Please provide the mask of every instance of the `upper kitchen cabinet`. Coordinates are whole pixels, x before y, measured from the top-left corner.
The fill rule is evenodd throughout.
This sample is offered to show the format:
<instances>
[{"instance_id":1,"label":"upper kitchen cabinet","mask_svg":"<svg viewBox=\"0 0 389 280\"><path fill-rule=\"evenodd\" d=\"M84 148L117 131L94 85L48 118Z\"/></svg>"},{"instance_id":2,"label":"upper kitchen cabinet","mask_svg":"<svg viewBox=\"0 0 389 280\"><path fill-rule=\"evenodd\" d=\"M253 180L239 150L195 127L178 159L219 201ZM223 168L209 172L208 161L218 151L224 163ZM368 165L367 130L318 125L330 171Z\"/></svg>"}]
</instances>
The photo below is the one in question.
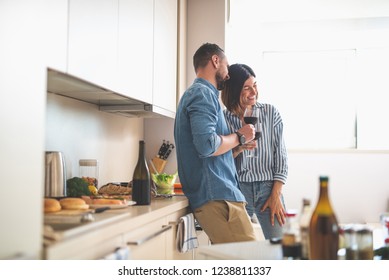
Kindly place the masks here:
<instances>
[{"instance_id":1,"label":"upper kitchen cabinet","mask_svg":"<svg viewBox=\"0 0 389 280\"><path fill-rule=\"evenodd\" d=\"M153 62L153 30L154 0L119 0L119 12L118 57L118 92L152 104L152 90Z\"/></svg>"},{"instance_id":2,"label":"upper kitchen cabinet","mask_svg":"<svg viewBox=\"0 0 389 280\"><path fill-rule=\"evenodd\" d=\"M114 90L116 86L117 64L118 28L118 0L85 0L81 1L73 0L69 0L69 20L68 55L68 72L73 75L81 78L98 85L104 87Z\"/></svg>"},{"instance_id":3,"label":"upper kitchen cabinet","mask_svg":"<svg viewBox=\"0 0 389 280\"><path fill-rule=\"evenodd\" d=\"M178 6L177 0L155 0L154 27L154 57L153 92L153 104L171 111L176 112L177 71L177 24L178 16L177 12Z\"/></svg>"},{"instance_id":4,"label":"upper kitchen cabinet","mask_svg":"<svg viewBox=\"0 0 389 280\"><path fill-rule=\"evenodd\" d=\"M148 104L153 111L158 112L163 116L173 117L176 109L177 61L177 15L178 5L177 0L86 0L82 1L70 0L69 4L68 59L67 73L119 94ZM133 110L133 108L123 108L115 107L114 110Z\"/></svg>"}]
</instances>

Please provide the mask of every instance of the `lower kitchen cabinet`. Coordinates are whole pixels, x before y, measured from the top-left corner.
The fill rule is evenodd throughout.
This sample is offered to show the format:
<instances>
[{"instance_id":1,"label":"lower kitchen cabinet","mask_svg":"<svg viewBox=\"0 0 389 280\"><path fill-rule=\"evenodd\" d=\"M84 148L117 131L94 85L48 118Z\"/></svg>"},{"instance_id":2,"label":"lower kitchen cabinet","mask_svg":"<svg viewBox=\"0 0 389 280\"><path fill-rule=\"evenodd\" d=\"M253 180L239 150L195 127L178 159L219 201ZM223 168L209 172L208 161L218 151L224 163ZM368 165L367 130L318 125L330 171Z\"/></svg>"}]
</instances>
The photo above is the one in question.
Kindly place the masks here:
<instances>
[{"instance_id":1,"label":"lower kitchen cabinet","mask_svg":"<svg viewBox=\"0 0 389 280\"><path fill-rule=\"evenodd\" d=\"M172 227L166 224L166 219L159 219L139 228L124 234L124 240L125 244L129 247L130 251L130 259L147 260L153 259L154 260L159 260L166 259L166 235L168 231L172 231Z\"/></svg>"},{"instance_id":2,"label":"lower kitchen cabinet","mask_svg":"<svg viewBox=\"0 0 389 280\"><path fill-rule=\"evenodd\" d=\"M166 259L170 260L175 259L193 259L192 252L182 253L178 251L176 242L179 219L188 213L188 209L185 208L168 215L162 219L158 219L130 232L124 234L124 241L130 249L130 258L140 260L151 260L149 259L157 260Z\"/></svg>"},{"instance_id":3,"label":"lower kitchen cabinet","mask_svg":"<svg viewBox=\"0 0 389 280\"><path fill-rule=\"evenodd\" d=\"M83 234L67 240L62 240L45 246L42 258L49 260L94 260L103 259L115 252L115 250L123 247L123 239L122 235L112 236L103 231L94 230L88 234Z\"/></svg>"},{"instance_id":4,"label":"lower kitchen cabinet","mask_svg":"<svg viewBox=\"0 0 389 280\"><path fill-rule=\"evenodd\" d=\"M112 257L117 249L128 249L128 258L137 260L190 259L194 258L192 252L180 253L177 249L176 244L177 226L180 218L189 212L188 200L184 197L172 197L174 198L159 200L152 200L151 205L145 206L132 206L125 209L109 210L103 213L95 214L96 221L57 233L59 237L56 241L50 240L45 242L43 259L104 259L108 256ZM63 216L63 222L64 224L69 217ZM61 216L55 216L57 223ZM47 224L49 219L45 218Z\"/></svg>"},{"instance_id":5,"label":"lower kitchen cabinet","mask_svg":"<svg viewBox=\"0 0 389 280\"><path fill-rule=\"evenodd\" d=\"M177 240L177 230L180 217L181 217L189 213L189 209L183 209L171 214L167 217L168 223L173 226L173 230L166 233L166 259L182 260L186 260L199 259L198 253L198 249L196 248L187 252L183 253L178 251L176 242ZM198 246L205 246L210 245L210 241L206 233L202 230L196 230L196 234L198 241Z\"/></svg>"},{"instance_id":6,"label":"lower kitchen cabinet","mask_svg":"<svg viewBox=\"0 0 389 280\"><path fill-rule=\"evenodd\" d=\"M168 223L172 226L172 230L166 233L166 259L171 259L184 260L193 259L192 251L186 252L187 253L182 253L178 251L176 242L177 238L177 231L178 225L180 218L181 217L189 213L188 209L183 209L179 211L178 211L167 216Z\"/></svg>"}]
</instances>

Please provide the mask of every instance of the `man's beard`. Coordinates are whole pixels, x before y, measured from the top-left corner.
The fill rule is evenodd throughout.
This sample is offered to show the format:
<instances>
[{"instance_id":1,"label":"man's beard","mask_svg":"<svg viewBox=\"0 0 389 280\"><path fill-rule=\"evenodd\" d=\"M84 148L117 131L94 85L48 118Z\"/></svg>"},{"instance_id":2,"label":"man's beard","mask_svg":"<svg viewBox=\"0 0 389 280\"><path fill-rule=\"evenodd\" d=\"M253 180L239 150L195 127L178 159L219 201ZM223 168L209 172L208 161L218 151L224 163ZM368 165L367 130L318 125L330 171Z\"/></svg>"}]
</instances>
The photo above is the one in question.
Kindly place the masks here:
<instances>
[{"instance_id":1,"label":"man's beard","mask_svg":"<svg viewBox=\"0 0 389 280\"><path fill-rule=\"evenodd\" d=\"M217 72L215 76L216 81L217 85L217 89L219 90L223 90L225 86L225 79Z\"/></svg>"}]
</instances>

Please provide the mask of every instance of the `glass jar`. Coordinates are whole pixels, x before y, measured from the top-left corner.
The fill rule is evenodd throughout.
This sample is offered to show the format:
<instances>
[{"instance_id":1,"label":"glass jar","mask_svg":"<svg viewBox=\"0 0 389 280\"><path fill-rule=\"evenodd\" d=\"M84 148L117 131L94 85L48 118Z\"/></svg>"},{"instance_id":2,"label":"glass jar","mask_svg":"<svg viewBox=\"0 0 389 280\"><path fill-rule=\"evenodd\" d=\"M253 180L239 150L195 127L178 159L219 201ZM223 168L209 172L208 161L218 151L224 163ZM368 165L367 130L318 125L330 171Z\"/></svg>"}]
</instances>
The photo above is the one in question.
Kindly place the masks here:
<instances>
[{"instance_id":1,"label":"glass jar","mask_svg":"<svg viewBox=\"0 0 389 280\"><path fill-rule=\"evenodd\" d=\"M362 227L356 230L356 239L357 243L358 251L357 255L359 260L371 260L374 258L373 243L373 234L371 229L367 227Z\"/></svg>"},{"instance_id":2,"label":"glass jar","mask_svg":"<svg viewBox=\"0 0 389 280\"><path fill-rule=\"evenodd\" d=\"M293 210L289 210L286 214L286 222L283 228L282 246L283 256L284 259L301 259L302 248L300 231L298 218L297 215L297 211Z\"/></svg>"},{"instance_id":3,"label":"glass jar","mask_svg":"<svg viewBox=\"0 0 389 280\"><path fill-rule=\"evenodd\" d=\"M345 255L346 260L355 260L358 258L357 253L357 246L356 235L355 230L352 225L349 225L343 228L344 239Z\"/></svg>"},{"instance_id":4,"label":"glass jar","mask_svg":"<svg viewBox=\"0 0 389 280\"><path fill-rule=\"evenodd\" d=\"M90 185L94 185L97 189L98 185L98 161L94 159L80 159L79 162L79 171L80 177L87 181Z\"/></svg>"}]
</instances>

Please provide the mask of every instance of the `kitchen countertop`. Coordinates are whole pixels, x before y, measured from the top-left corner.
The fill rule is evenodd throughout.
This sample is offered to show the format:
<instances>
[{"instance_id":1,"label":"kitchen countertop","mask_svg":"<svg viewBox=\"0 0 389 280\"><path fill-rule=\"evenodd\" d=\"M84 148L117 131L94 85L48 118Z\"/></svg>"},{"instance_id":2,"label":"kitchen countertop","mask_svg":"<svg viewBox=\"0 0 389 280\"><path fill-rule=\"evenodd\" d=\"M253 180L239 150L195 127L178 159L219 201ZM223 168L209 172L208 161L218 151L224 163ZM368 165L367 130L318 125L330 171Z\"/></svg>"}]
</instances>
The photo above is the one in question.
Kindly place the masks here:
<instances>
[{"instance_id":1,"label":"kitchen countertop","mask_svg":"<svg viewBox=\"0 0 389 280\"><path fill-rule=\"evenodd\" d=\"M61 229L54 232L51 239L44 238L45 255L44 258L50 258L51 253L54 249L58 255L57 251L64 252L59 254L60 257L73 248L89 247L93 247L96 242L104 240L112 240L121 234L159 219L161 219L174 212L179 211L188 207L188 199L184 196L174 196L170 198L153 198L150 205L134 205L119 209L111 209L101 213L93 214L95 220L91 222L80 223L81 213L71 216L58 213L52 214L45 214L44 219L44 224L53 226L53 229Z\"/></svg>"}]
</instances>

